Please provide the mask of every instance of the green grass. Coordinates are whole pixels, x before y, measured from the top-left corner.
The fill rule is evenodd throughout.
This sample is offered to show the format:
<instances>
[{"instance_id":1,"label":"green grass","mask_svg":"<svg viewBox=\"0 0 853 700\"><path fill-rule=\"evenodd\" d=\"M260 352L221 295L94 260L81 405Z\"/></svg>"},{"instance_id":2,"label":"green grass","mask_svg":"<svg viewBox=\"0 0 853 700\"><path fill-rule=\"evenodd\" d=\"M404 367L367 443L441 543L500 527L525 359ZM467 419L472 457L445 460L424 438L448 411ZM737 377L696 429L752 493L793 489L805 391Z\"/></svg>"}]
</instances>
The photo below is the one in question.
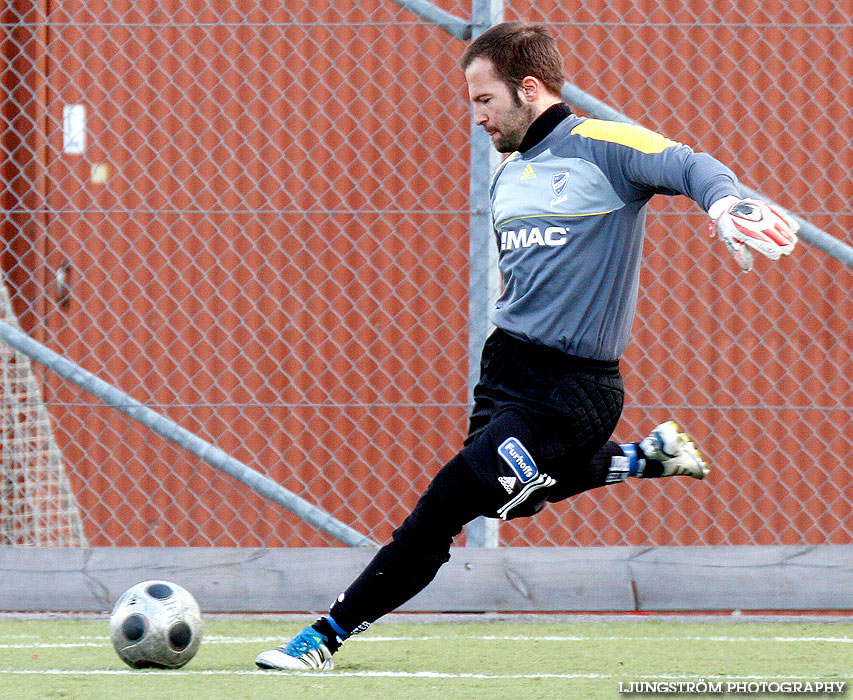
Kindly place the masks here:
<instances>
[{"instance_id":1,"label":"green grass","mask_svg":"<svg viewBox=\"0 0 853 700\"><path fill-rule=\"evenodd\" d=\"M644 680L784 681L793 679L848 681L847 698L853 669L853 623L775 622L687 622L662 619L530 623L522 622L439 623L381 623L347 643L336 657L337 668L332 674L269 674L254 670L253 657L300 630L303 622L217 617L206 621L205 640L194 660L178 671L132 671L117 658L107 638L107 620L51 619L0 619L0 698L184 699L303 698L354 700L359 698L468 700L581 699L633 697L619 694L620 683ZM730 693L711 697L757 697Z\"/></svg>"}]
</instances>

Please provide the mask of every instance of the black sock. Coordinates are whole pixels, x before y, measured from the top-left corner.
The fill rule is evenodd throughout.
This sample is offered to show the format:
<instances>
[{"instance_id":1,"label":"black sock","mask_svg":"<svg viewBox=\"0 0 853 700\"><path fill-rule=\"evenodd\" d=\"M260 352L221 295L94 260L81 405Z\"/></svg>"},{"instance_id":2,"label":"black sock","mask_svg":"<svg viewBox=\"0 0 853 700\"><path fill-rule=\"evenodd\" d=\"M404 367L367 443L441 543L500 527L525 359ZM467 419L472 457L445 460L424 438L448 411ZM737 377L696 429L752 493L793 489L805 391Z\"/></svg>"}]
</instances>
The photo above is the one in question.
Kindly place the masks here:
<instances>
[{"instance_id":1,"label":"black sock","mask_svg":"<svg viewBox=\"0 0 853 700\"><path fill-rule=\"evenodd\" d=\"M312 628L323 636L326 640L325 645L332 655L338 650L349 635L344 636L339 634L334 628L328 619L324 616L311 625Z\"/></svg>"},{"instance_id":2,"label":"black sock","mask_svg":"<svg viewBox=\"0 0 853 700\"><path fill-rule=\"evenodd\" d=\"M662 476L664 468L662 462L647 457L638 443L636 443L636 447L639 457L646 460L642 478L656 478Z\"/></svg>"}]
</instances>

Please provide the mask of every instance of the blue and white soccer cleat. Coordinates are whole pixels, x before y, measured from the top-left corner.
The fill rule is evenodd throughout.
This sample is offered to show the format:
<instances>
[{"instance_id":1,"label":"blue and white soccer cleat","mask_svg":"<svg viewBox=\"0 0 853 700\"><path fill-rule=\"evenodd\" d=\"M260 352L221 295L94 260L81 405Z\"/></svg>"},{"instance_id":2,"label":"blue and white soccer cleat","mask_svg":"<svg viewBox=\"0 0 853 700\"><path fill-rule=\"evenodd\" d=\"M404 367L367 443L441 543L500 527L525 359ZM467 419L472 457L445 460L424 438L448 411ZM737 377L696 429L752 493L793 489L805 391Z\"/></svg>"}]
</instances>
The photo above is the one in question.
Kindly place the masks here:
<instances>
[{"instance_id":1,"label":"blue and white soccer cleat","mask_svg":"<svg viewBox=\"0 0 853 700\"><path fill-rule=\"evenodd\" d=\"M678 424L674 421L670 420L655 427L649 436L645 438L638 444L647 458L657 460L663 464L663 471L662 476L686 475L696 479L704 479L708 474L710 469L692 440L688 435L680 431Z\"/></svg>"},{"instance_id":2,"label":"blue and white soccer cleat","mask_svg":"<svg viewBox=\"0 0 853 700\"><path fill-rule=\"evenodd\" d=\"M306 627L285 645L263 652L256 657L255 664L260 668L266 670L308 671L326 671L333 670L334 666L332 655L325 643L326 639L318 632L311 627Z\"/></svg>"}]
</instances>

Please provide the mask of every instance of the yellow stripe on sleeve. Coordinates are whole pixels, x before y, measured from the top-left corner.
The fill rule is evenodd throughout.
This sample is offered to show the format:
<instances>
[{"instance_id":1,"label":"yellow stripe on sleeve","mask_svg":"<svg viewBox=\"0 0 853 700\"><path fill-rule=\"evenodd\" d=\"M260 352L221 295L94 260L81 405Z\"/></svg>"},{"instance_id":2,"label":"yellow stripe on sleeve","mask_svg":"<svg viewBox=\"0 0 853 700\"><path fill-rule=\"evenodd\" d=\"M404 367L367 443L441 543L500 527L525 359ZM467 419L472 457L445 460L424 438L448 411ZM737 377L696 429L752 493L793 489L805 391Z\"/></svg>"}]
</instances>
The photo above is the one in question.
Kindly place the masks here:
<instances>
[{"instance_id":1,"label":"yellow stripe on sleeve","mask_svg":"<svg viewBox=\"0 0 853 700\"><path fill-rule=\"evenodd\" d=\"M626 146L647 154L660 153L665 149L679 144L655 132L640 126L625 123L592 119L588 119L572 129L571 134L614 143Z\"/></svg>"}]
</instances>

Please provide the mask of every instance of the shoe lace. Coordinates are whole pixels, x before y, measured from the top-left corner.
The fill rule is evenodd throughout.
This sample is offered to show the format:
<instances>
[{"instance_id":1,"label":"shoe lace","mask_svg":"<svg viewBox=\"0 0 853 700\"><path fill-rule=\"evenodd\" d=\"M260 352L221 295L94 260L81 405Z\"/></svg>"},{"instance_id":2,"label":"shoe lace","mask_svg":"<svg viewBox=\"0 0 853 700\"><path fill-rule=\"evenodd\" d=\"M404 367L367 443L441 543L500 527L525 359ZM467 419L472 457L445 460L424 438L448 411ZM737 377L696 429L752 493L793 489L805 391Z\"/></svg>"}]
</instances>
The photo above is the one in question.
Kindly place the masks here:
<instances>
[{"instance_id":1,"label":"shoe lace","mask_svg":"<svg viewBox=\"0 0 853 700\"><path fill-rule=\"evenodd\" d=\"M288 642L282 651L291 656L298 657L312 650L318 649L322 641L319 635L306 630L302 632Z\"/></svg>"}]
</instances>

